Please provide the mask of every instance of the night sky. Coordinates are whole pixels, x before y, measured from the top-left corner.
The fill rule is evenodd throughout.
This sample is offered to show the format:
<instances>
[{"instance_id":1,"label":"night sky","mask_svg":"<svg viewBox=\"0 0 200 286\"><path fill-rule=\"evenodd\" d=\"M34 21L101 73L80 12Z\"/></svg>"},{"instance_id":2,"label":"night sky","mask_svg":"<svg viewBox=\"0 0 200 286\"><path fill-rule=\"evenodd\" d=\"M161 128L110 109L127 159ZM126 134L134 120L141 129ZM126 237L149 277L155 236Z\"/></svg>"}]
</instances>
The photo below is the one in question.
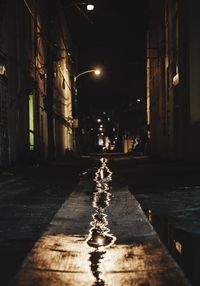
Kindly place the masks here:
<instances>
[{"instance_id":1,"label":"night sky","mask_svg":"<svg viewBox=\"0 0 200 286\"><path fill-rule=\"evenodd\" d=\"M83 12L82 14L74 5L66 7L66 13L68 25L75 51L77 52L77 67L78 73L93 68L97 66L103 68L103 75L97 79L90 74L85 75L79 78L78 85L79 100L82 110L86 112L96 109L103 110L115 110L123 108L125 109L133 105L137 98L144 100L146 91L145 80L145 46L147 18L147 0L133 1L96 0L95 3L95 11L89 12L84 9L84 6L80 5Z\"/></svg>"}]
</instances>

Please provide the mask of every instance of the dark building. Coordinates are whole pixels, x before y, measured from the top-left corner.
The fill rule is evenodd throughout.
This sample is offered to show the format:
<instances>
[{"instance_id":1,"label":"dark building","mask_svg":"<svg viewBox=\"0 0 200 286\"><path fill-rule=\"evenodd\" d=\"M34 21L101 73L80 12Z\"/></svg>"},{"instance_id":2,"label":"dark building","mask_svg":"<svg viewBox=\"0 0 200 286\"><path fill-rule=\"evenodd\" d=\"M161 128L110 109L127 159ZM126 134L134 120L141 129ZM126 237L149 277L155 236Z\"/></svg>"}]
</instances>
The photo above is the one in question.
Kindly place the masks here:
<instances>
[{"instance_id":1,"label":"dark building","mask_svg":"<svg viewBox=\"0 0 200 286\"><path fill-rule=\"evenodd\" d=\"M47 1L23 0L9 1L1 1L0 34L0 166L11 164L21 161L33 161L47 158L51 159L65 155L65 149L73 149L72 110L72 76L70 50L70 40L66 25L62 7L60 1L51 2Z\"/></svg>"},{"instance_id":2,"label":"dark building","mask_svg":"<svg viewBox=\"0 0 200 286\"><path fill-rule=\"evenodd\" d=\"M196 0L154 0L150 2L148 35L147 36L147 112L148 124L150 125L151 149L152 155L174 159L183 159L200 160L200 109L200 52L200 19L198 11L199 2Z\"/></svg>"}]
</instances>

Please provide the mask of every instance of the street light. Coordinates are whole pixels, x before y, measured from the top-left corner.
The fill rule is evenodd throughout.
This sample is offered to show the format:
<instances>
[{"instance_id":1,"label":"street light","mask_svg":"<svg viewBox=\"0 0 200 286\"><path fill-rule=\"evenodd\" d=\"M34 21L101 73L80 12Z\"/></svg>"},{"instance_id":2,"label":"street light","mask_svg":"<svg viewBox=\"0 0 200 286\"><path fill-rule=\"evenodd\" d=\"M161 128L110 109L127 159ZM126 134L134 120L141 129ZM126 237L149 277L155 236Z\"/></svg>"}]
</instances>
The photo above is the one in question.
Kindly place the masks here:
<instances>
[{"instance_id":1,"label":"street light","mask_svg":"<svg viewBox=\"0 0 200 286\"><path fill-rule=\"evenodd\" d=\"M90 11L94 10L94 4L87 4L87 6L86 6L88 11Z\"/></svg>"},{"instance_id":2,"label":"street light","mask_svg":"<svg viewBox=\"0 0 200 286\"><path fill-rule=\"evenodd\" d=\"M79 151L79 138L78 129L79 125L78 118L78 96L77 83L77 79L82 76L88 73L92 73L96 76L99 76L101 74L101 70L96 68L97 69L93 69L87 70L82 72L77 75L74 76L74 117L73 121L74 133L74 147L76 151Z\"/></svg>"},{"instance_id":3,"label":"street light","mask_svg":"<svg viewBox=\"0 0 200 286\"><path fill-rule=\"evenodd\" d=\"M90 69L92 70L87 70L83 72L82 72L75 76L74 80L76 83L77 79L78 78L83 75L87 73L94 73L96 75L100 75L101 74L101 70L99 69Z\"/></svg>"}]
</instances>

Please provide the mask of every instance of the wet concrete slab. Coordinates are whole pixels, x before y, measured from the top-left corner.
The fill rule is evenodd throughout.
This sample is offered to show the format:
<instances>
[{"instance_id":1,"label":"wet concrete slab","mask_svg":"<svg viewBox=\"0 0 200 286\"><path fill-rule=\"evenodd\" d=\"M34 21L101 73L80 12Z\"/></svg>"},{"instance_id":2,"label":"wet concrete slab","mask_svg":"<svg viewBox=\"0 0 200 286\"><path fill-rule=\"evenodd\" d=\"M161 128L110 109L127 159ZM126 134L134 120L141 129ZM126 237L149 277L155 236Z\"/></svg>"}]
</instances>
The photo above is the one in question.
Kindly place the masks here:
<instances>
[{"instance_id":1,"label":"wet concrete slab","mask_svg":"<svg viewBox=\"0 0 200 286\"><path fill-rule=\"evenodd\" d=\"M49 226L48 230L44 233L35 245L23 264L19 272L10 285L85 285L98 286L107 285L111 286L132 285L155 285L179 286L190 285L183 273L169 254L143 212L138 202L125 186L112 187L112 173L106 166L105 162L101 162L102 164L95 174L95 185L91 178L86 178L81 180L77 189L68 198L57 213Z\"/></svg>"}]
</instances>

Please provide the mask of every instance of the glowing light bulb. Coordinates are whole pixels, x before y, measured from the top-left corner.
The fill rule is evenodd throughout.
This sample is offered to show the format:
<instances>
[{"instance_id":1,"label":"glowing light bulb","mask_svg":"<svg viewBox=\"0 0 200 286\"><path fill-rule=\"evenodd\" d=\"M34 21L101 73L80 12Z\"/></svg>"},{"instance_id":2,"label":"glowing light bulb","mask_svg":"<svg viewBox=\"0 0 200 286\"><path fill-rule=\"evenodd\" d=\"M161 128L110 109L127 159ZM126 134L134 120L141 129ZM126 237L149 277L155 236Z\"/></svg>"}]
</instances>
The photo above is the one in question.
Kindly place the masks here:
<instances>
[{"instance_id":1,"label":"glowing light bulb","mask_svg":"<svg viewBox=\"0 0 200 286\"><path fill-rule=\"evenodd\" d=\"M96 76L97 75L100 75L101 74L101 70L97 69L96 68L94 72Z\"/></svg>"},{"instance_id":2,"label":"glowing light bulb","mask_svg":"<svg viewBox=\"0 0 200 286\"><path fill-rule=\"evenodd\" d=\"M87 10L90 11L94 10L94 5L92 4L88 4L87 6Z\"/></svg>"}]
</instances>

